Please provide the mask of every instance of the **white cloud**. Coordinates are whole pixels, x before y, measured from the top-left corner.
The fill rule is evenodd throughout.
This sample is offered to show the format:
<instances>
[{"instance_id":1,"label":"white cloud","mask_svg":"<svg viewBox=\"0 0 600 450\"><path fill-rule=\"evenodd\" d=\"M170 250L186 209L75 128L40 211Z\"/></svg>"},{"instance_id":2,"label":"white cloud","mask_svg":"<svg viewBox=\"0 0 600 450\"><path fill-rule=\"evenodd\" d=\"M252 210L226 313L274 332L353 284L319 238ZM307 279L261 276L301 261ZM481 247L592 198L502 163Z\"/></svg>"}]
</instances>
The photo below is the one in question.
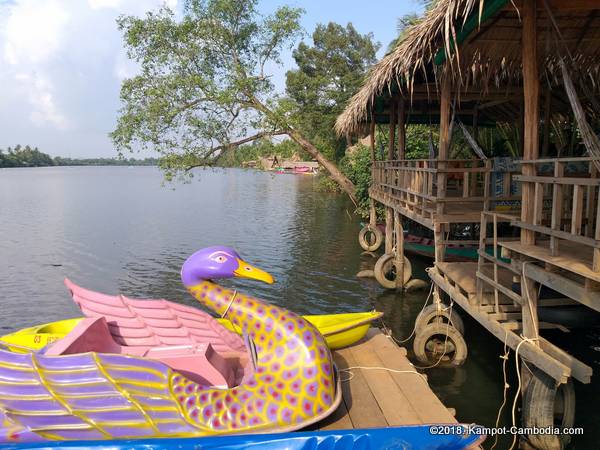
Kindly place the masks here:
<instances>
[{"instance_id":1,"label":"white cloud","mask_svg":"<svg viewBox=\"0 0 600 450\"><path fill-rule=\"evenodd\" d=\"M88 0L88 2L89 6L93 9L110 8L117 8L122 4L122 0Z\"/></svg>"},{"instance_id":2,"label":"white cloud","mask_svg":"<svg viewBox=\"0 0 600 450\"><path fill-rule=\"evenodd\" d=\"M11 65L26 64L38 64L48 61L60 49L64 36L64 29L70 18L65 3L54 0L47 1L33 0L24 0L15 3L9 10L9 14L3 26L4 56L4 61Z\"/></svg>"},{"instance_id":3,"label":"white cloud","mask_svg":"<svg viewBox=\"0 0 600 450\"><path fill-rule=\"evenodd\" d=\"M0 116L3 132L0 136L0 149L9 145L35 143L44 151L58 155L91 156L112 154L112 146L107 135L114 127L119 103L119 88L121 80L135 74L136 66L126 58L120 33L116 25L116 18L122 14L141 15L165 4L175 10L178 0L58 0L14 0L7 2L0 1Z\"/></svg>"},{"instance_id":4,"label":"white cloud","mask_svg":"<svg viewBox=\"0 0 600 450\"><path fill-rule=\"evenodd\" d=\"M58 109L55 102L54 88L49 80L38 74L30 75L22 73L17 75L16 79L20 81L26 88L26 93L32 107L29 116L32 122L36 125L42 127L49 125L57 128L60 130L68 129L69 123L67 119Z\"/></svg>"}]
</instances>

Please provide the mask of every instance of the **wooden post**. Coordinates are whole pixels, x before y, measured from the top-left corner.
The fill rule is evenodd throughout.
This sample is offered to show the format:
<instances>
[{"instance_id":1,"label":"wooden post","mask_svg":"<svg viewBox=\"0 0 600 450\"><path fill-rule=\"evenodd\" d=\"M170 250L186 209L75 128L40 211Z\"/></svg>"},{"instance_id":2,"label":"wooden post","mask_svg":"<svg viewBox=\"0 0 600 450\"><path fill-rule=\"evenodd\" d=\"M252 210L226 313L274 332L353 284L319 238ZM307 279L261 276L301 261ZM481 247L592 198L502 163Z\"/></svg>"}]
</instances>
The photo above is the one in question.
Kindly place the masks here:
<instances>
[{"instance_id":1,"label":"wooden post","mask_svg":"<svg viewBox=\"0 0 600 450\"><path fill-rule=\"evenodd\" d=\"M525 1L522 7L523 34L522 41L523 84L524 94L524 123L523 158L524 162L537 160L539 153L539 137L538 133L539 119L539 77L537 61L536 6L535 2ZM522 203L522 221L533 224L533 216L534 184L527 182L523 184ZM523 244L535 244L535 233L528 230L522 229L521 240ZM534 164L522 164L522 174L526 176L533 176L537 174Z\"/></svg>"},{"instance_id":2,"label":"wooden post","mask_svg":"<svg viewBox=\"0 0 600 450\"><path fill-rule=\"evenodd\" d=\"M370 226L374 228L376 225L376 212L375 201L371 198L370 197L369 204L369 222Z\"/></svg>"},{"instance_id":3,"label":"wooden post","mask_svg":"<svg viewBox=\"0 0 600 450\"><path fill-rule=\"evenodd\" d=\"M434 226L434 248L435 262L443 262L444 260L445 239L444 232L444 224L435 221Z\"/></svg>"},{"instance_id":4,"label":"wooden post","mask_svg":"<svg viewBox=\"0 0 600 450\"><path fill-rule=\"evenodd\" d=\"M552 230L561 230L562 226L563 208L563 185L556 183L553 186L551 225ZM557 256L559 249L559 239L555 236L550 236L550 249L552 256ZM554 174L555 178L562 178L564 175L564 170L565 164L559 161L555 161Z\"/></svg>"},{"instance_id":5,"label":"wooden post","mask_svg":"<svg viewBox=\"0 0 600 450\"><path fill-rule=\"evenodd\" d=\"M396 121L397 117L396 112L396 102L394 98L391 99L389 122L389 137L388 156L388 160L395 160L395 137Z\"/></svg>"},{"instance_id":6,"label":"wooden post","mask_svg":"<svg viewBox=\"0 0 600 450\"><path fill-rule=\"evenodd\" d=\"M596 186L587 186L586 205L586 236L590 237L594 237L594 224L595 216L596 194ZM598 178L598 171L595 164L591 163L589 165L590 178L594 179Z\"/></svg>"},{"instance_id":7,"label":"wooden post","mask_svg":"<svg viewBox=\"0 0 600 450\"><path fill-rule=\"evenodd\" d=\"M392 253L393 247L393 209L389 207L386 207L385 226L385 254L389 254Z\"/></svg>"},{"instance_id":8,"label":"wooden post","mask_svg":"<svg viewBox=\"0 0 600 450\"><path fill-rule=\"evenodd\" d=\"M396 211L394 211L394 229L396 249L395 255L397 275L396 276L396 288L404 288L404 237L400 214Z\"/></svg>"},{"instance_id":9,"label":"wooden post","mask_svg":"<svg viewBox=\"0 0 600 450\"><path fill-rule=\"evenodd\" d=\"M450 145L451 95L451 74L449 65L446 65L441 86L440 111L440 131L438 161L438 169L442 170L446 169L447 165L448 153ZM442 172L437 172L437 198L446 198L446 173ZM444 211L444 203L440 201L437 205L437 213L441 215Z\"/></svg>"},{"instance_id":10,"label":"wooden post","mask_svg":"<svg viewBox=\"0 0 600 450\"><path fill-rule=\"evenodd\" d=\"M375 119L374 112L373 110L370 125L369 143L370 145L371 167L372 181L375 182L376 181L375 154ZM374 200L370 197L369 210L369 220L371 227L376 227L376 209Z\"/></svg>"},{"instance_id":11,"label":"wooden post","mask_svg":"<svg viewBox=\"0 0 600 450\"><path fill-rule=\"evenodd\" d=\"M537 2L524 1L521 9L522 23L522 54L523 76L524 108L523 135L523 155L522 174L526 176L532 176L536 174L535 165L527 162L537 160L539 153L539 137L538 133L539 121L539 79L537 55ZM521 294L524 300L522 308L523 335L528 338L537 338L538 322L537 308L538 300L538 291L533 280L523 276L521 276ZM533 183L527 182L522 185L522 203L521 220L530 224L534 223L535 188ZM521 244L535 244L535 232L521 228Z\"/></svg>"},{"instance_id":12,"label":"wooden post","mask_svg":"<svg viewBox=\"0 0 600 450\"><path fill-rule=\"evenodd\" d=\"M402 160L405 159L406 149L405 150L406 142L406 132L405 103L404 98L400 98L398 106L398 159Z\"/></svg>"}]
</instances>

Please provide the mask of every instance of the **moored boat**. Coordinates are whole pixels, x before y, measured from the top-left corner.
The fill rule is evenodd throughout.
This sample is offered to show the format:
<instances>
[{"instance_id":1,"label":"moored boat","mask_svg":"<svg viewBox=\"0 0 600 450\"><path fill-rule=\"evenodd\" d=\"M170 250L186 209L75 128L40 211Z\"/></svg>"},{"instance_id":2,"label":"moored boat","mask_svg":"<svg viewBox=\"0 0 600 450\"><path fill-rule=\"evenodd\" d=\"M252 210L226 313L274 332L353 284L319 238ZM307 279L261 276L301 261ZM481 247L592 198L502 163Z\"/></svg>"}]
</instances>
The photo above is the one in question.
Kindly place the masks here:
<instances>
[{"instance_id":1,"label":"moored boat","mask_svg":"<svg viewBox=\"0 0 600 450\"><path fill-rule=\"evenodd\" d=\"M316 315L306 315L302 317L316 327L324 337L329 348L333 350L352 345L364 337L372 322L382 317L383 313L375 311L367 312ZM0 337L0 344L12 351L19 352L38 351L64 337L73 330L83 318L74 318L30 327ZM233 325L228 319L216 318L218 322L231 331L241 334L243 330Z\"/></svg>"},{"instance_id":2,"label":"moored boat","mask_svg":"<svg viewBox=\"0 0 600 450\"><path fill-rule=\"evenodd\" d=\"M4 417L0 426L0 443L36 440L79 440L161 437L195 437L219 434L297 430L322 419L335 410L341 400L341 394L331 355L320 333L300 317L289 311L217 285L210 280L237 276L273 283L271 275L245 263L233 249L226 247L210 247L194 253L183 265L181 278L188 291L200 302L217 314L226 317L243 330L253 370L234 386L216 387L195 381L157 355L119 354L124 347L155 351L157 338L170 353L184 341L195 340L201 336L190 336L197 324L186 313L162 302L126 301L109 296L92 298L73 296L88 315L93 308L98 316L89 318L88 326L82 321L75 328L72 335L51 345L57 356L37 353L21 354L0 350L0 411ZM128 309L130 315L110 330L106 317L126 315ZM105 341L107 333L113 341L108 353L93 347ZM231 335L233 345L240 337L217 324L223 336ZM172 328L173 320L179 321L183 327ZM175 314L175 318L166 316L165 311ZM224 337L221 344L231 346ZM105 335L97 340L98 332Z\"/></svg>"}]
</instances>

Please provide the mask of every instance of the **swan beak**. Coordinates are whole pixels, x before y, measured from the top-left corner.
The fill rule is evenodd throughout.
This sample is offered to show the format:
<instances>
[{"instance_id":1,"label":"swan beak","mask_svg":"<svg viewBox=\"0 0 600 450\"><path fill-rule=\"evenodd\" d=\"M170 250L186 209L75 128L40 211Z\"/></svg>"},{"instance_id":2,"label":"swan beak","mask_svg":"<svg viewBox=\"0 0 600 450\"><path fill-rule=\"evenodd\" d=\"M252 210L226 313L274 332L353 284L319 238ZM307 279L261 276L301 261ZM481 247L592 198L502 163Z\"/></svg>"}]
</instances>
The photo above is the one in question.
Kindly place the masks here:
<instances>
[{"instance_id":1,"label":"swan beak","mask_svg":"<svg viewBox=\"0 0 600 450\"><path fill-rule=\"evenodd\" d=\"M265 282L266 283L271 284L275 281L272 275L262 270L255 267L240 259L238 259L238 268L234 272L234 276L242 278L247 278Z\"/></svg>"}]
</instances>

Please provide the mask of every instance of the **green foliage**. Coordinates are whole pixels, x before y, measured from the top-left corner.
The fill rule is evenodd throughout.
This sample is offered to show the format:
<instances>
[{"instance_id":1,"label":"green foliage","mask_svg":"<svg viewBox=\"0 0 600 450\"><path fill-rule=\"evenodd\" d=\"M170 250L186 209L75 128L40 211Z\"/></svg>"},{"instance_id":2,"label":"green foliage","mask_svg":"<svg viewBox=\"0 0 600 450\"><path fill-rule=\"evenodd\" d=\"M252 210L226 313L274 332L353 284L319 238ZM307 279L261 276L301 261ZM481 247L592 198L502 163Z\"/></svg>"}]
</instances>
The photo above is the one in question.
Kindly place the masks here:
<instances>
[{"instance_id":1,"label":"green foliage","mask_svg":"<svg viewBox=\"0 0 600 450\"><path fill-rule=\"evenodd\" d=\"M423 14L419 14L415 12L412 12L398 18L397 23L397 37L388 45L387 52L388 53L392 52L399 43L404 39L409 28L414 25L421 21L424 16ZM418 0L417 3L421 4L425 9L427 11L431 9L435 4L437 0Z\"/></svg>"},{"instance_id":2,"label":"green foliage","mask_svg":"<svg viewBox=\"0 0 600 450\"><path fill-rule=\"evenodd\" d=\"M49 155L38 150L38 147L32 148L28 145L24 147L18 145L13 148L9 147L6 152L0 149L0 168L21 167L36 167L59 166L102 166L145 165L143 166L157 165L158 161L154 158L137 159L131 158L127 159L123 158L96 158L78 159L58 157L53 158Z\"/></svg>"},{"instance_id":3,"label":"green foliage","mask_svg":"<svg viewBox=\"0 0 600 450\"><path fill-rule=\"evenodd\" d=\"M302 41L292 53L298 68L287 72L286 77L286 91L291 101L294 124L323 153L330 159L337 160L344 155L347 142L338 138L332 130L337 117L343 110L352 95L356 93L361 86L370 66L375 63L379 44L374 42L372 33L361 35L350 22L345 26L330 22L326 25L318 24L312 35L312 46Z\"/></svg>"},{"instance_id":4,"label":"green foliage","mask_svg":"<svg viewBox=\"0 0 600 450\"><path fill-rule=\"evenodd\" d=\"M24 147L17 145L14 149L9 147L5 153L0 148L0 167L34 167L53 166L54 162L51 157L47 154L40 152L37 147L31 148L28 144Z\"/></svg>"},{"instance_id":5,"label":"green foliage","mask_svg":"<svg viewBox=\"0 0 600 450\"><path fill-rule=\"evenodd\" d=\"M357 210L358 214L364 217L368 216L369 206L369 197L368 190L372 181L371 172L371 165L370 150L366 145L359 144L354 147L353 152L342 159L341 166L343 171L356 186Z\"/></svg>"},{"instance_id":6,"label":"green foliage","mask_svg":"<svg viewBox=\"0 0 600 450\"><path fill-rule=\"evenodd\" d=\"M222 158L221 165L228 167L237 167L241 166L243 162L252 161L257 161L261 158L267 158L275 155L279 160L291 158L292 156L300 154L302 150L300 146L290 139L286 139L278 143L276 143L269 139L262 139L253 142L251 145L245 145L238 148L235 152L231 152Z\"/></svg>"},{"instance_id":7,"label":"green foliage","mask_svg":"<svg viewBox=\"0 0 600 450\"><path fill-rule=\"evenodd\" d=\"M286 108L272 95L273 87L270 77L264 70L270 65L279 63L281 51L291 46L300 32L300 9L281 7L270 16L262 17L257 10L257 0L187 0L184 4L184 16L178 21L173 12L164 7L157 13L147 13L144 18L125 16L119 19L118 24L123 34L128 56L141 66L141 74L124 81L121 90L122 106L116 129L110 135L120 153L141 148L152 149L167 159L163 165L173 170L186 169L195 165L214 163L251 130L259 130L261 135L268 135L288 126L285 114Z\"/></svg>"},{"instance_id":8,"label":"green foliage","mask_svg":"<svg viewBox=\"0 0 600 450\"><path fill-rule=\"evenodd\" d=\"M71 158L55 157L54 160L55 165L60 166L157 166L159 161L155 158L146 158L142 159L128 158L91 158L75 159Z\"/></svg>"}]
</instances>

